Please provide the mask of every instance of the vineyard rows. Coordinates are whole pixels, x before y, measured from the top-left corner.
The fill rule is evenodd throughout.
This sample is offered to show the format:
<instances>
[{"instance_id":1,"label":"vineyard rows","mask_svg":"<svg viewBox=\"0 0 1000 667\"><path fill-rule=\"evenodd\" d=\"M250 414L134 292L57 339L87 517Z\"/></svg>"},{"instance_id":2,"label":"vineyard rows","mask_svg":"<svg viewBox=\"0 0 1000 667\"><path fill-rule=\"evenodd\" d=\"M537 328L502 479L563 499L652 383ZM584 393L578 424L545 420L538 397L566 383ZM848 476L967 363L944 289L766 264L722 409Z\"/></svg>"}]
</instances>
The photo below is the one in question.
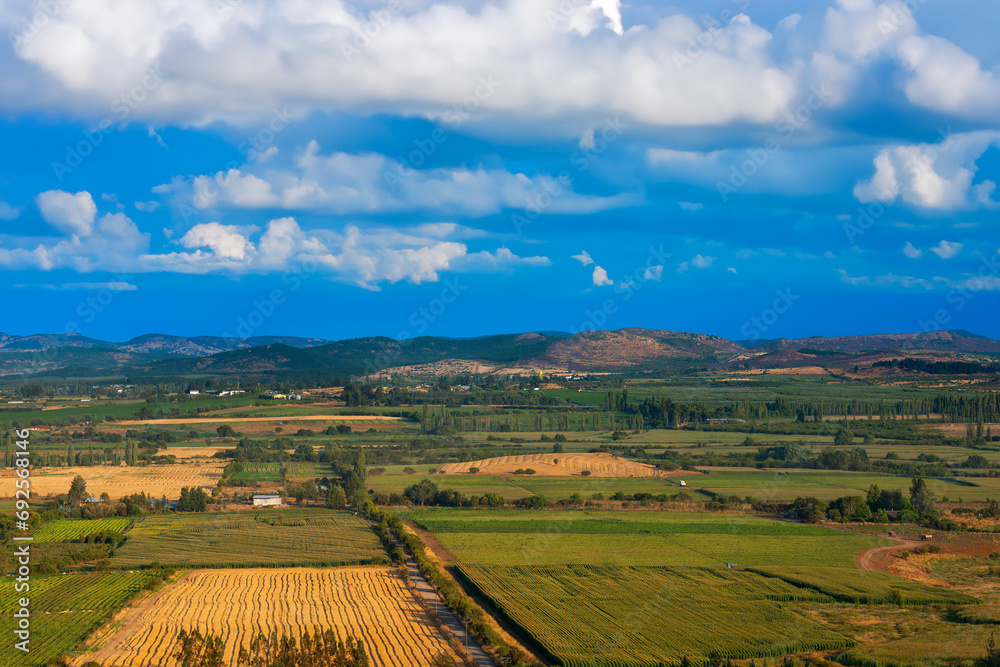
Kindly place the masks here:
<instances>
[{"instance_id":1,"label":"vineyard rows","mask_svg":"<svg viewBox=\"0 0 1000 667\"><path fill-rule=\"evenodd\" d=\"M153 576L146 573L90 573L31 577L31 651L27 654L12 649L9 643L4 649L5 660L2 664L6 667L25 667L29 665L43 665L72 650L91 632L104 623L141 588ZM14 590L14 580L7 578L0 586L0 634L7 638L13 637L14 620L12 613L16 608L16 600L24 594Z\"/></svg>"},{"instance_id":2,"label":"vineyard rows","mask_svg":"<svg viewBox=\"0 0 1000 667\"><path fill-rule=\"evenodd\" d=\"M772 656L807 650L829 650L853 645L853 641L785 609L776 600L823 600L823 596L752 573L694 568L583 566L546 566L542 567L462 565L458 569L519 628L538 643L550 658L568 666L598 664L622 666L656 665L659 661L678 663L682 658L701 659L713 651L735 659Z\"/></svg>"},{"instance_id":3,"label":"vineyard rows","mask_svg":"<svg viewBox=\"0 0 1000 667\"><path fill-rule=\"evenodd\" d=\"M135 523L125 544L118 549L112 562L116 567L135 567L153 562L184 567L266 567L302 565L342 565L367 563L386 554L366 522L350 514L320 509L284 509L184 515L149 516Z\"/></svg>"},{"instance_id":4,"label":"vineyard rows","mask_svg":"<svg viewBox=\"0 0 1000 667\"><path fill-rule=\"evenodd\" d=\"M103 519L87 520L58 520L42 526L31 535L35 542L57 542L82 538L88 535L100 532L109 532L122 533L130 527L133 519L126 517L116 517Z\"/></svg>"}]
</instances>

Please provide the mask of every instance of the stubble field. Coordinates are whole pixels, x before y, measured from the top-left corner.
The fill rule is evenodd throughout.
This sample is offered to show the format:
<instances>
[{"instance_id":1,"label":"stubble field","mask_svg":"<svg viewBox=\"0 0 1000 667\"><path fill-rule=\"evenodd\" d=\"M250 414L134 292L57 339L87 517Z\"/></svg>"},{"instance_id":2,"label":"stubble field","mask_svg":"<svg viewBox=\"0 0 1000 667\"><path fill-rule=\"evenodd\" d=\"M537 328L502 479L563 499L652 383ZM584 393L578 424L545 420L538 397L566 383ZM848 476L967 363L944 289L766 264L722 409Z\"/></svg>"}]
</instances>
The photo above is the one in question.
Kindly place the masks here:
<instances>
[{"instance_id":1,"label":"stubble field","mask_svg":"<svg viewBox=\"0 0 1000 667\"><path fill-rule=\"evenodd\" d=\"M389 568L355 567L331 569L305 568L192 571L122 616L120 628L104 645L74 661L77 666L94 659L106 667L139 667L170 663L169 656L175 649L177 635L183 629L219 635L226 644L225 664L234 664L239 647L248 645L254 634L275 632L297 637L304 631L334 628L342 638L350 634L362 640L374 667L419 667L429 665L434 656L443 652L454 656L446 641L400 579Z\"/></svg>"},{"instance_id":2,"label":"stubble field","mask_svg":"<svg viewBox=\"0 0 1000 667\"><path fill-rule=\"evenodd\" d=\"M143 492L152 497L160 498L165 496L172 499L178 498L182 487L200 487L206 489L214 488L221 476L225 464L205 462L199 463L129 467L105 466L83 466L34 469L31 474L32 495L36 497L53 496L67 493L74 478L78 475L86 480L88 496L98 497L105 492L114 500L134 494ZM15 489L13 481L15 474L14 469L0 470L0 493L13 494Z\"/></svg>"}]
</instances>

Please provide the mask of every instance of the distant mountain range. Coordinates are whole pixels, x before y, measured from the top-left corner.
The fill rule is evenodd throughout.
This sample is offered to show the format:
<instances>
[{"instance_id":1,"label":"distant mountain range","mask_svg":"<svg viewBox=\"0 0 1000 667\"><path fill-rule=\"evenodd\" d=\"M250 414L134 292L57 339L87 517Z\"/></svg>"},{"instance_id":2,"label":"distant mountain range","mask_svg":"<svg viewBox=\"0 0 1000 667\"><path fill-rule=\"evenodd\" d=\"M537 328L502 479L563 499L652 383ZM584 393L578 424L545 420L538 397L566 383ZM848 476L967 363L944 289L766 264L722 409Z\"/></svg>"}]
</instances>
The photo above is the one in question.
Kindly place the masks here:
<instances>
[{"instance_id":1,"label":"distant mountain range","mask_svg":"<svg viewBox=\"0 0 1000 667\"><path fill-rule=\"evenodd\" d=\"M135 353L167 354L189 356L205 356L227 351L250 348L274 344L281 344L301 348L311 347L332 342L327 340L286 336L262 336L243 339L212 336L199 336L191 337L157 334L145 334L122 343L118 343L89 338L76 334L41 334L18 336L0 333L0 351L37 351L56 347L99 348Z\"/></svg>"},{"instance_id":2,"label":"distant mountain range","mask_svg":"<svg viewBox=\"0 0 1000 667\"><path fill-rule=\"evenodd\" d=\"M1000 354L1000 341L960 330L905 334L887 334L750 341L735 341L704 334L634 328L612 331L590 331L571 335L561 332L533 332L466 338L420 337L401 342L387 337L369 337L337 341L289 336L264 336L244 339L207 336L144 335L119 343L66 334L0 335L0 377L97 377L101 376L168 377L199 375L229 375L264 376L317 373L326 376L364 375L405 368L405 372L426 375L479 369L483 372L500 371L617 372L678 371L696 368L783 368L801 366L870 367L874 361L909 356L968 361Z\"/></svg>"}]
</instances>

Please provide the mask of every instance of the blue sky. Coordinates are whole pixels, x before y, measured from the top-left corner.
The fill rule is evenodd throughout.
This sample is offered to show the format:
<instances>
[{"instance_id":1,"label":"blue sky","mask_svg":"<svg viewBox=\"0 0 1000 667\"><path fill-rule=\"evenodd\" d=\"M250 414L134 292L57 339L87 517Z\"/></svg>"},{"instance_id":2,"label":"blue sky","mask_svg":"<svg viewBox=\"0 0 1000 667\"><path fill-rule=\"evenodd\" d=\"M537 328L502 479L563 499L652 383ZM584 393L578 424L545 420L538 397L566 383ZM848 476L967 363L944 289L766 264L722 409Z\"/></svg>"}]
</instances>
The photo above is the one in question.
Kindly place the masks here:
<instances>
[{"instance_id":1,"label":"blue sky","mask_svg":"<svg viewBox=\"0 0 1000 667\"><path fill-rule=\"evenodd\" d=\"M842 0L826 3L731 1L626 4L617 0L515 0L507 2L269 2L262 0L189 0L157 3L14 0L0 7L0 145L0 266L7 288L3 331L17 334L70 331L120 341L142 333L402 337L638 326L710 333L734 339L835 335L961 328L999 338L1000 78L998 3Z\"/></svg>"}]
</instances>

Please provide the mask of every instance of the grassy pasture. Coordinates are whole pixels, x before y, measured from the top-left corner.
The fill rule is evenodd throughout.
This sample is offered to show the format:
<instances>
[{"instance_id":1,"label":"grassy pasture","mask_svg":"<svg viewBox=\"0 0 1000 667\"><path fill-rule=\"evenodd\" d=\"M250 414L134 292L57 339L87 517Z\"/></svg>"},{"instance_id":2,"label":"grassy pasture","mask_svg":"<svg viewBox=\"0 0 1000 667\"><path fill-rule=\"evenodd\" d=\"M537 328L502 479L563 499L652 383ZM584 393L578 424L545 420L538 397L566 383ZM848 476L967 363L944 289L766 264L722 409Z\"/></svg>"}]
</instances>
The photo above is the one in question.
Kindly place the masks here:
<instances>
[{"instance_id":1,"label":"grassy pasture","mask_svg":"<svg viewBox=\"0 0 1000 667\"><path fill-rule=\"evenodd\" d=\"M318 509L268 509L200 514L154 515L138 520L128 534L128 540L116 552L111 565L122 568L136 567L154 562L181 567L263 567L305 565L340 565L365 563L384 555L384 551L366 522L346 512Z\"/></svg>"}]
</instances>

